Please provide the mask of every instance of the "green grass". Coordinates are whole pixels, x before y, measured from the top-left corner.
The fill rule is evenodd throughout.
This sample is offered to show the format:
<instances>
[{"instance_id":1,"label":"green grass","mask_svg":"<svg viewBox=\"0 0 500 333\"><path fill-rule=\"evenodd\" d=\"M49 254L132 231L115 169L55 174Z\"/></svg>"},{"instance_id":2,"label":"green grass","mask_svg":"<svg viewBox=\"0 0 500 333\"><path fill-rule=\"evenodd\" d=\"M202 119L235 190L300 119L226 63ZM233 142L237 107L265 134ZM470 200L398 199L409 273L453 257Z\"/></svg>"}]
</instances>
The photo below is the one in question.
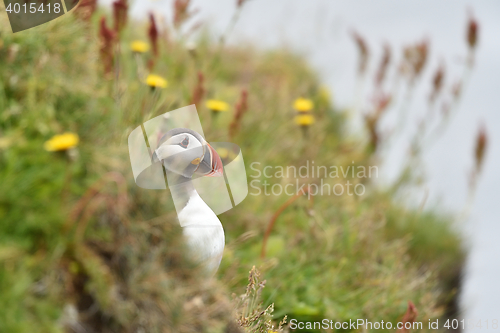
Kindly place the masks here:
<instances>
[{"instance_id":1,"label":"green grass","mask_svg":"<svg viewBox=\"0 0 500 333\"><path fill-rule=\"evenodd\" d=\"M460 240L453 231L451 218L437 212L422 212L401 206L395 199L395 193L378 189L370 180L348 179L356 184L362 181L368 190L364 196L316 196L311 204L304 196L284 210L271 234L265 259L260 258L263 235L271 216L289 197L249 195L241 205L219 216L226 232L226 249L216 282L205 286L195 268L184 259L173 207L167 192L145 191L135 186L129 165L127 137L131 130L150 118L188 104L200 70L204 73L207 93L201 105L196 105L203 124L211 124L210 113L203 104L207 98L218 98L235 105L243 88L249 91L249 109L234 140L242 148L249 181L254 180L250 164L258 161L263 166L302 166L309 160L323 166L371 166L376 160L360 139L345 134L345 116L325 94L316 75L301 58L285 51L257 52L251 45L221 48L202 36L193 58L180 41L160 41L161 53L154 72L168 79L168 88L154 93L137 78L137 62L127 47L132 39L147 39L145 27L125 30L120 42L120 79L104 73L100 59L97 22L86 23L69 16L24 32L12 34L2 14L0 40L0 332L61 332L75 324L67 313L73 308L80 312L81 323L101 332L134 332L142 327L148 332L221 332L235 318L230 293L243 294L249 270L256 264L268 282L261 295L264 305L275 303L275 320L283 316L304 320L327 318L338 321L361 318L399 322L410 299L419 311L418 321L441 317L456 293L453 282L460 273L463 257ZM293 121L292 101L301 95L314 100L316 122L310 129L306 140ZM45 151L42 144L52 136L70 130L81 137L76 156ZM221 115L216 123L204 128L208 141L229 141L228 130L233 111ZM286 183L286 179L272 178L270 184ZM97 186L93 196L86 196L92 186ZM345 179L326 179L331 184ZM91 306L94 313L83 312Z\"/></svg>"}]
</instances>

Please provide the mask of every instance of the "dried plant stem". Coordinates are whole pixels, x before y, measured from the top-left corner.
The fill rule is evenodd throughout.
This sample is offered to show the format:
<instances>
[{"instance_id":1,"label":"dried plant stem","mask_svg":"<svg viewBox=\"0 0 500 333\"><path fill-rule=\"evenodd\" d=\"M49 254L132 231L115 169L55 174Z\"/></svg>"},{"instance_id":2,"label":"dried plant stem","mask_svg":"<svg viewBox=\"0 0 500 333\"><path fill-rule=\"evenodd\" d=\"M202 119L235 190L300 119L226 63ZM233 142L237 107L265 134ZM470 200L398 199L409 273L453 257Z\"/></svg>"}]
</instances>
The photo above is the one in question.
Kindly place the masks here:
<instances>
[{"instance_id":1,"label":"dried plant stem","mask_svg":"<svg viewBox=\"0 0 500 333\"><path fill-rule=\"evenodd\" d=\"M488 144L488 137L484 123L480 128L478 135L476 139L475 156L475 163L473 171L471 173L469 181L469 191L467 200L463 212L463 218L466 219L469 215L472 208L473 203L477 187L479 177L480 177Z\"/></svg>"},{"instance_id":2,"label":"dried plant stem","mask_svg":"<svg viewBox=\"0 0 500 333\"><path fill-rule=\"evenodd\" d=\"M236 24L239 19L242 10L242 6L238 6L235 12L232 17L230 22L226 28L225 32L221 35L220 40L220 47L222 48L227 40L227 39L232 31L233 31Z\"/></svg>"},{"instance_id":3,"label":"dried plant stem","mask_svg":"<svg viewBox=\"0 0 500 333\"><path fill-rule=\"evenodd\" d=\"M68 155L67 156L67 152L64 152L66 156L65 155L66 161L66 167L63 186L61 193L61 200L62 202L66 202L68 197L70 184L72 179L72 175L71 168L72 162Z\"/></svg>"},{"instance_id":4,"label":"dried plant stem","mask_svg":"<svg viewBox=\"0 0 500 333\"><path fill-rule=\"evenodd\" d=\"M86 192L78 201L69 215L68 219L63 227L63 231L67 232L72 228L70 227L76 223L78 229L78 221L84 217L83 211L89 204L99 193L104 186L110 181L114 182L118 185L119 201L124 203L127 199L127 192L126 183L124 177L120 173L116 172L109 172L93 184Z\"/></svg>"},{"instance_id":5,"label":"dried plant stem","mask_svg":"<svg viewBox=\"0 0 500 333\"><path fill-rule=\"evenodd\" d=\"M135 52L134 57L136 63L136 67L137 71L136 70L138 80L142 82L143 81L145 81L146 77L146 71L144 63L142 56L138 53L136 53Z\"/></svg>"},{"instance_id":6,"label":"dried plant stem","mask_svg":"<svg viewBox=\"0 0 500 333\"><path fill-rule=\"evenodd\" d=\"M347 109L346 115L349 121L350 125L350 131L355 132L359 129L357 128L358 124L362 122L362 115L361 113L363 105L363 93L365 85L365 80L364 75L358 74L356 80L354 91L354 97L353 95L354 101L352 108Z\"/></svg>"},{"instance_id":7,"label":"dried plant stem","mask_svg":"<svg viewBox=\"0 0 500 333\"><path fill-rule=\"evenodd\" d=\"M471 213L474 204L474 200L476 195L477 186L479 177L480 177L480 170L476 169L474 169L471 173L469 181L469 185L467 197L464 207L461 213L461 220L465 222L469 217Z\"/></svg>"},{"instance_id":8,"label":"dried plant stem","mask_svg":"<svg viewBox=\"0 0 500 333\"><path fill-rule=\"evenodd\" d=\"M442 118L438 125L433 129L435 130L430 130L427 136L423 133L418 133L416 134L423 138L427 137L427 140L421 145L424 146L429 147L439 139L445 131L447 127L451 122L453 118L458 112L458 108L460 100L460 96L463 95L465 88L469 81L472 73L472 67L468 61L464 69L464 72L460 81L460 95L455 98L450 106L448 115Z\"/></svg>"},{"instance_id":9,"label":"dried plant stem","mask_svg":"<svg viewBox=\"0 0 500 333\"><path fill-rule=\"evenodd\" d=\"M115 70L115 80L114 84L115 94L115 101L119 109L121 106L121 99L123 94L120 91L120 69L121 63L120 65L121 49L119 41L119 39L115 47L115 64L114 62ZM119 112L120 114L123 112Z\"/></svg>"},{"instance_id":10,"label":"dried plant stem","mask_svg":"<svg viewBox=\"0 0 500 333\"><path fill-rule=\"evenodd\" d=\"M159 93L160 88L158 88L152 87L152 93L147 95L150 95L146 97L146 102L145 107L143 110L143 117L146 117L147 120L153 113L154 115L155 105L159 102L160 98L160 91Z\"/></svg>"},{"instance_id":11,"label":"dried plant stem","mask_svg":"<svg viewBox=\"0 0 500 333\"><path fill-rule=\"evenodd\" d=\"M276 221L283 211L300 197L308 193L308 189L305 189L302 193L298 193L292 197L287 200L275 213L272 217L269 223L263 238L263 242L261 250L261 258L265 257L267 242L274 225Z\"/></svg>"},{"instance_id":12,"label":"dried plant stem","mask_svg":"<svg viewBox=\"0 0 500 333\"><path fill-rule=\"evenodd\" d=\"M309 127L307 126L301 126L302 135L304 140L308 139L309 135Z\"/></svg>"}]
</instances>

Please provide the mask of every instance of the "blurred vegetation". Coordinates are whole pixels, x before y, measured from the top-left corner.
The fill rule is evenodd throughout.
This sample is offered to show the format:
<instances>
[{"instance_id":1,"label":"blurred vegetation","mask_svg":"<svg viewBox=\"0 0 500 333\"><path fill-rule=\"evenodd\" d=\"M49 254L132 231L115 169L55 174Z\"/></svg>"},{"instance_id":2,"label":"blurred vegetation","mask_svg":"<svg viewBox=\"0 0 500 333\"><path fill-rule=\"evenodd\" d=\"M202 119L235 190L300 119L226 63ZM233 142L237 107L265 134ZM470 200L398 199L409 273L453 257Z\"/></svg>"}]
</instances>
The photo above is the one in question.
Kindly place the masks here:
<instances>
[{"instance_id":1,"label":"blurred vegetation","mask_svg":"<svg viewBox=\"0 0 500 333\"><path fill-rule=\"evenodd\" d=\"M253 161L263 166L302 166L313 161L319 166L377 166L377 157L364 138L354 138L345 132L346 113L338 108L303 59L284 51L257 52L251 45L225 46L201 34L195 47L186 47L185 39L161 34L157 41L159 52L133 53L129 45L134 39L148 41L148 27L129 22L106 51L106 37L97 14L88 18L69 15L27 31L12 34L3 10L0 30L0 332L251 332L266 332L272 312L255 312L261 302L264 309L274 302L276 326L283 316L304 320L328 318L339 321L361 318L400 322L410 299L418 310L418 321L441 317L453 306L463 259L460 240L451 227L452 219L442 214L403 207L396 199L397 190L381 190L368 178L325 179L332 185L345 180L366 186L366 195L316 196L310 201L305 195L289 205L277 219L268 242L265 257L260 257L264 233L273 214L289 199L287 195L249 195L241 205L219 216L226 232L226 250L215 280L206 279L184 255L182 240L168 192L142 190L135 185L129 164L127 137L136 126L157 115L196 102L207 140L236 142L242 150L250 183L256 173L249 167ZM313 100L315 122L304 132L294 121L293 101L300 96ZM43 144L54 135L67 132L79 134L79 145L67 151L48 152ZM231 294L244 294L252 267L257 265L267 286L254 296L261 299L246 303L251 290L238 302ZM228 102L231 109L215 118L204 104L210 97ZM169 81L166 89L147 87L144 76L151 71ZM241 110L242 90L247 92L248 109L238 117L239 125L229 132L236 110ZM270 184L294 182L284 178L270 178ZM104 57L110 57L113 67L106 69ZM245 313L260 313L262 317L245 318ZM259 287L254 270L250 285ZM319 179L309 178L306 183L317 183Z\"/></svg>"}]
</instances>

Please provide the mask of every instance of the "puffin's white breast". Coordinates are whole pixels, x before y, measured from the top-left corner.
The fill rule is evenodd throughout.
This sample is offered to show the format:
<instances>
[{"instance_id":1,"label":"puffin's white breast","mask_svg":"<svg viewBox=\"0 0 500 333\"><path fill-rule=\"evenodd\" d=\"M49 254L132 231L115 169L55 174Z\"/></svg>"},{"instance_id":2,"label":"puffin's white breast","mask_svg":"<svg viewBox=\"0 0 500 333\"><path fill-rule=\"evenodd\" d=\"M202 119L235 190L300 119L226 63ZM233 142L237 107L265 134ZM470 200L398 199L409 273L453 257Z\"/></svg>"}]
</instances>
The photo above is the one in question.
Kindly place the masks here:
<instances>
[{"instance_id":1,"label":"puffin's white breast","mask_svg":"<svg viewBox=\"0 0 500 333\"><path fill-rule=\"evenodd\" d=\"M200 226L192 225L183 228L183 233L193 257L197 261L205 265L210 272L214 272L218 269L222 256L225 242L224 233L222 226Z\"/></svg>"},{"instance_id":2,"label":"puffin's white breast","mask_svg":"<svg viewBox=\"0 0 500 333\"><path fill-rule=\"evenodd\" d=\"M206 265L208 270L214 272L218 269L223 252L225 243L224 231L219 219L215 214L206 204L195 191L187 203L178 216L180 224L183 228L183 234L190 250L195 260Z\"/></svg>"}]
</instances>

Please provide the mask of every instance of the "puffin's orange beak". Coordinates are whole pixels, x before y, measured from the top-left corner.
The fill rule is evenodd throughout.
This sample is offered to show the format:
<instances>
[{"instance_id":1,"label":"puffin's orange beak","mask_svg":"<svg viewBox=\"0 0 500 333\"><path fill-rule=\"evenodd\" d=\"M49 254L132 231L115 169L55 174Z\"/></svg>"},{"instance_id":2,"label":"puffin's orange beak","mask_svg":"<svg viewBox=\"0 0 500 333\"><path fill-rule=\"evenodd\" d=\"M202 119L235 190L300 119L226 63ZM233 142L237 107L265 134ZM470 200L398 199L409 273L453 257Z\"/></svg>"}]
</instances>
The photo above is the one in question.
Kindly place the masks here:
<instances>
[{"instance_id":1,"label":"puffin's orange beak","mask_svg":"<svg viewBox=\"0 0 500 333\"><path fill-rule=\"evenodd\" d=\"M223 165L220 157L213 147L209 144L207 143L208 149L209 147L211 166L211 171L205 175L211 177L222 176L223 174Z\"/></svg>"}]
</instances>

